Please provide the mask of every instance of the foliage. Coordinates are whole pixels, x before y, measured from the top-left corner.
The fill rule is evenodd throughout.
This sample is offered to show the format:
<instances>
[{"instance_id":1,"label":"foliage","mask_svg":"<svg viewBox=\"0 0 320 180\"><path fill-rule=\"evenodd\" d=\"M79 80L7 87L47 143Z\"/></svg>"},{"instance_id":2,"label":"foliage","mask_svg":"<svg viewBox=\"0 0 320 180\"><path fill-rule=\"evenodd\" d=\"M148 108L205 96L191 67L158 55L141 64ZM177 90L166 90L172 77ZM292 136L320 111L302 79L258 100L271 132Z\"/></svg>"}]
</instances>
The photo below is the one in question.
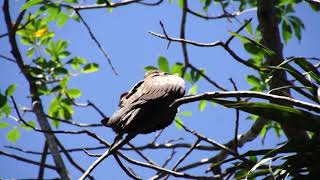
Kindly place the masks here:
<instances>
[{"instance_id":1,"label":"foliage","mask_svg":"<svg viewBox=\"0 0 320 180\"><path fill-rule=\"evenodd\" d=\"M99 65L95 59L91 60L73 54L68 46L70 42L55 36L56 27L63 29L67 21L82 22L89 32L90 36L96 43L101 51L106 54L85 21L80 16L81 3L77 0L63 0L59 1L41 0L28 0L20 8L20 12L26 12L20 24L16 28L14 23L10 22L16 31L3 36L17 36L24 62L22 66L17 62L22 73L26 73L30 86L34 86L35 92L28 92L31 99L37 98L42 102L50 102L41 107L56 130L61 127L61 122L78 125L82 128L86 127L73 120L76 110L75 106L79 106L76 102L84 94L83 90L73 86L71 80L77 80L81 77L99 70ZM283 136L284 130L283 124L290 124L292 128L307 131L310 141L301 143L288 141L274 149L258 149L239 154L233 145L243 146L248 140L241 145L232 139L233 144L221 150L222 154L230 153L234 159L226 159L227 155L221 158L216 156L208 158L216 161L210 161L210 171L220 175L229 175L237 179L253 179L262 177L269 178L284 178L288 176L294 178L302 176L307 173L313 174L315 160L319 152L317 144L320 126L320 118L318 114L302 108L288 106L279 101L266 102L250 98L246 99L235 96L236 100L232 100L222 97L197 99L197 110L201 112L209 110L208 104L217 104L240 111L245 112L255 125L259 122L266 122L255 132L249 132L260 136L263 144L269 131L273 130L278 137ZM245 79L250 86L249 91L270 94L280 92L284 89L294 89L295 95L283 94L293 100L302 97L307 102L319 103L320 73L318 69L319 65L313 63L312 58L296 57L282 58L282 54L271 48L266 46L262 38L261 25L246 20L247 25L238 31L229 32L230 41L234 38L239 39L249 59L243 61L257 67L255 72L245 75ZM169 42L168 46L176 41L183 45L183 59L179 61L169 60L171 57L159 56L153 65L144 67L145 71L158 69L184 78L187 83L187 96L194 97L198 94L203 81L207 81L215 86L207 76L209 67L197 68L194 64L196 59L188 60L186 44L194 41L184 41L178 38L173 38L165 32L165 27L161 24L164 34L163 38ZM169 4L176 6L187 15L191 15L208 20L209 19L227 18L231 21L235 17L253 8L259 8L259 1L251 0L236 0L232 1L218 0L201 0L194 2L182 0L168 0ZM13 101L16 89L21 90L21 86L16 81L0 91L0 131L5 131L7 140L13 144L23 136L24 131L38 130L39 119L21 119L20 110ZM281 38L285 46L296 38L300 42L303 37L303 31L306 27L305 21L296 15L296 6L303 2L300 0L276 0L274 6L275 25L279 28ZM104 8L111 12L117 7L129 5L135 1L113 2L109 0L96 0L94 5L89 5L87 9ZM175 125L178 130L184 129L185 119L194 115L192 111L179 111L175 118ZM289 86L271 89L271 82L276 79L279 71L287 72L289 79L284 79ZM225 43L221 41L214 46L222 46L229 54L240 62L236 51L232 50L230 42ZM222 9L222 16L209 17L218 7ZM281 63L275 65L266 59L272 57L281 59ZM212 142L190 130L199 141ZM319 4L309 2L312 10L319 12ZM180 32L180 37L184 37L185 27L182 21ZM87 106L91 106L102 115L101 111L90 101ZM80 133L86 132L90 137L98 138L95 134L85 130ZM198 2L199 12L192 11L194 4ZM223 169L225 174L221 172L222 164L232 161ZM240 12L231 13L236 7ZM138 2L145 5L156 5L142 2ZM28 111L34 114L36 110L32 109ZM162 176L163 172L159 171L157 175ZM238 89L234 83L234 89ZM9 37L11 47L12 41ZM154 140L153 145L157 145ZM190 148L190 152L195 149Z\"/></svg>"}]
</instances>

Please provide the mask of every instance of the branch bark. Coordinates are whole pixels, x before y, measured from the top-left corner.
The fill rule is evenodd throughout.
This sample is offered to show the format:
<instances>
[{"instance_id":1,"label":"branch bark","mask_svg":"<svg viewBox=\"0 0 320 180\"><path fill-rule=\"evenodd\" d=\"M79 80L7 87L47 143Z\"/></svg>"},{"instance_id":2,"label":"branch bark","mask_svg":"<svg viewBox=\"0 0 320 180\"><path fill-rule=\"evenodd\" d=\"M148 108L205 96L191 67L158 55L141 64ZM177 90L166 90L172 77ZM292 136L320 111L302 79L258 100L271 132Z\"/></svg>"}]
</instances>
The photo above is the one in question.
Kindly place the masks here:
<instances>
[{"instance_id":1,"label":"branch bark","mask_svg":"<svg viewBox=\"0 0 320 180\"><path fill-rule=\"evenodd\" d=\"M266 61L269 65L273 66L277 66L283 62L283 45L281 41L279 30L279 19L276 18L275 4L275 0L269 0L267 1L263 0L259 0L257 4L258 9L257 10L257 15L263 43L265 46L276 52L275 55L269 56L266 57ZM308 137L305 131L299 130L295 128L290 127L289 124L281 123L281 125L288 139L297 140L307 140ZM270 88L272 89L282 87L288 85L283 82L287 82L287 76L285 71L281 70L274 71L273 77L270 82ZM286 96L290 95L290 89L284 89L281 91L276 91L272 93L274 94ZM282 105L290 106L289 104L272 100L270 102L275 103Z\"/></svg>"}]
</instances>

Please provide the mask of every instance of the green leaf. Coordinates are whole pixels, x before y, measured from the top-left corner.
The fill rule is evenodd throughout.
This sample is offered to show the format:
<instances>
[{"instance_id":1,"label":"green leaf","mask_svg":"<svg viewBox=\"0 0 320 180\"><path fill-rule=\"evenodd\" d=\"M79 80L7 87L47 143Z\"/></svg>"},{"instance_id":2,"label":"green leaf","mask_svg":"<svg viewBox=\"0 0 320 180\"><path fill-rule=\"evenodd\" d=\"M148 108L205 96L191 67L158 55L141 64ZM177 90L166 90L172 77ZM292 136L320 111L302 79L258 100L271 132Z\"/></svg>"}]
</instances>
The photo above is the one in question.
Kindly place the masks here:
<instances>
[{"instance_id":1,"label":"green leaf","mask_svg":"<svg viewBox=\"0 0 320 180\"><path fill-rule=\"evenodd\" d=\"M254 87L257 87L261 86L260 81L261 83L261 80L255 76L253 75L248 75L246 78L247 82Z\"/></svg>"},{"instance_id":2,"label":"green leaf","mask_svg":"<svg viewBox=\"0 0 320 180\"><path fill-rule=\"evenodd\" d=\"M282 123L286 123L290 124L290 126L311 131L320 131L320 117L307 111L302 110L280 105L270 103L256 102L245 102L241 101L239 102L223 100L218 99L214 99L215 102L229 108L233 108L238 109L245 112L253 114Z\"/></svg>"},{"instance_id":3,"label":"green leaf","mask_svg":"<svg viewBox=\"0 0 320 180\"><path fill-rule=\"evenodd\" d=\"M320 86L320 73L317 68L306 59L304 58L295 58L294 62L310 75Z\"/></svg>"},{"instance_id":4,"label":"green leaf","mask_svg":"<svg viewBox=\"0 0 320 180\"><path fill-rule=\"evenodd\" d=\"M8 96L11 96L14 92L16 88L16 84L13 84L11 85L7 88L5 93L7 97Z\"/></svg>"},{"instance_id":5,"label":"green leaf","mask_svg":"<svg viewBox=\"0 0 320 180\"><path fill-rule=\"evenodd\" d=\"M77 97L81 96L81 91L79 89L73 88L72 89L68 89L67 92L68 96L70 96L72 98L79 98Z\"/></svg>"},{"instance_id":6,"label":"green leaf","mask_svg":"<svg viewBox=\"0 0 320 180\"><path fill-rule=\"evenodd\" d=\"M66 64L71 64L71 67L76 70L79 69L80 65L82 65L86 63L86 59L82 58L77 56L78 57L75 57L68 61Z\"/></svg>"},{"instance_id":7,"label":"green leaf","mask_svg":"<svg viewBox=\"0 0 320 180\"><path fill-rule=\"evenodd\" d=\"M181 124L183 124L183 122L181 118L179 117L175 117L175 125L177 129L181 129L182 128Z\"/></svg>"},{"instance_id":8,"label":"green leaf","mask_svg":"<svg viewBox=\"0 0 320 180\"><path fill-rule=\"evenodd\" d=\"M207 101L206 100L202 100L199 102L199 106L198 107L200 112L202 112L205 108L207 104Z\"/></svg>"},{"instance_id":9,"label":"green leaf","mask_svg":"<svg viewBox=\"0 0 320 180\"><path fill-rule=\"evenodd\" d=\"M0 108L2 108L7 102L7 97L3 95L0 93Z\"/></svg>"},{"instance_id":10,"label":"green leaf","mask_svg":"<svg viewBox=\"0 0 320 180\"><path fill-rule=\"evenodd\" d=\"M21 11L22 11L36 5L40 4L45 0L30 0L24 4L21 9Z\"/></svg>"},{"instance_id":11,"label":"green leaf","mask_svg":"<svg viewBox=\"0 0 320 180\"><path fill-rule=\"evenodd\" d=\"M84 73L92 73L98 71L99 67L100 66L96 63L88 63L90 64L86 64L82 69L81 72Z\"/></svg>"},{"instance_id":12,"label":"green leaf","mask_svg":"<svg viewBox=\"0 0 320 180\"><path fill-rule=\"evenodd\" d=\"M62 12L60 12L60 15L59 13L57 23L58 27L62 27L67 21L69 18L70 17L66 14Z\"/></svg>"},{"instance_id":13,"label":"green leaf","mask_svg":"<svg viewBox=\"0 0 320 180\"><path fill-rule=\"evenodd\" d=\"M51 4L47 6L47 13L48 11L47 21L53 21L57 19L59 14L61 10L61 7L57 5L56 5Z\"/></svg>"},{"instance_id":14,"label":"green leaf","mask_svg":"<svg viewBox=\"0 0 320 180\"><path fill-rule=\"evenodd\" d=\"M171 69L170 73L173 74L179 74L179 76L182 76L183 64L179 62L178 62L174 64Z\"/></svg>"},{"instance_id":15,"label":"green leaf","mask_svg":"<svg viewBox=\"0 0 320 180\"><path fill-rule=\"evenodd\" d=\"M184 4L184 0L178 0L178 6L181 8L183 8Z\"/></svg>"},{"instance_id":16,"label":"green leaf","mask_svg":"<svg viewBox=\"0 0 320 180\"><path fill-rule=\"evenodd\" d=\"M26 54L28 58L31 58L33 55L35 51L35 48L33 47L31 47L28 49Z\"/></svg>"},{"instance_id":17,"label":"green leaf","mask_svg":"<svg viewBox=\"0 0 320 180\"><path fill-rule=\"evenodd\" d=\"M245 29L246 27L246 31L250 34L253 34L251 22L250 22L246 25ZM244 22L246 23L249 21L247 20Z\"/></svg>"},{"instance_id":18,"label":"green leaf","mask_svg":"<svg viewBox=\"0 0 320 180\"><path fill-rule=\"evenodd\" d=\"M19 127L26 129L24 130L33 130L31 129L36 128L36 123L34 121L30 120L30 121L25 122L29 125L23 124Z\"/></svg>"},{"instance_id":19,"label":"green leaf","mask_svg":"<svg viewBox=\"0 0 320 180\"><path fill-rule=\"evenodd\" d=\"M285 42L287 45L288 41L292 38L292 31L291 27L286 19L284 19L282 23L282 35Z\"/></svg>"},{"instance_id":20,"label":"green leaf","mask_svg":"<svg viewBox=\"0 0 320 180\"><path fill-rule=\"evenodd\" d=\"M301 29L305 29L305 27L303 23L298 17L294 16L289 16L288 19L292 26L294 30L294 33L298 40L300 41L302 37L301 34Z\"/></svg>"},{"instance_id":21,"label":"green leaf","mask_svg":"<svg viewBox=\"0 0 320 180\"><path fill-rule=\"evenodd\" d=\"M146 72L152 70L157 70L157 68L153 66L148 66L144 67L144 68Z\"/></svg>"},{"instance_id":22,"label":"green leaf","mask_svg":"<svg viewBox=\"0 0 320 180\"><path fill-rule=\"evenodd\" d=\"M11 108L8 104L7 102L1 109L3 113L4 112L6 116L9 116L11 112Z\"/></svg>"},{"instance_id":23,"label":"green leaf","mask_svg":"<svg viewBox=\"0 0 320 180\"><path fill-rule=\"evenodd\" d=\"M194 86L193 84L189 90L188 94L191 95L195 95L197 92L198 87L195 83Z\"/></svg>"},{"instance_id":24,"label":"green leaf","mask_svg":"<svg viewBox=\"0 0 320 180\"><path fill-rule=\"evenodd\" d=\"M186 111L179 113L182 115L180 116L185 116L189 117L192 116L192 112L190 111Z\"/></svg>"},{"instance_id":25,"label":"green leaf","mask_svg":"<svg viewBox=\"0 0 320 180\"><path fill-rule=\"evenodd\" d=\"M262 165L268 163L266 162L270 162L271 164L272 158L266 158L261 160L253 166L248 173L248 175L252 172L256 170L256 169Z\"/></svg>"},{"instance_id":26,"label":"green leaf","mask_svg":"<svg viewBox=\"0 0 320 180\"><path fill-rule=\"evenodd\" d=\"M191 77L191 75L189 73L185 72L184 77L186 80L192 84L193 84Z\"/></svg>"},{"instance_id":27,"label":"green leaf","mask_svg":"<svg viewBox=\"0 0 320 180\"><path fill-rule=\"evenodd\" d=\"M243 44L246 51L253 55L259 55L261 51L261 49L253 43L249 42Z\"/></svg>"},{"instance_id":28,"label":"green leaf","mask_svg":"<svg viewBox=\"0 0 320 180\"><path fill-rule=\"evenodd\" d=\"M0 122L0 129L9 127L10 126L9 123L1 121Z\"/></svg>"},{"instance_id":29,"label":"green leaf","mask_svg":"<svg viewBox=\"0 0 320 180\"><path fill-rule=\"evenodd\" d=\"M14 128L7 133L7 137L8 141L15 143L21 136L20 132L18 128Z\"/></svg>"},{"instance_id":30,"label":"green leaf","mask_svg":"<svg viewBox=\"0 0 320 180\"><path fill-rule=\"evenodd\" d=\"M158 65L160 70L164 72L170 72L168 60L164 57L162 56L161 55L158 59Z\"/></svg>"},{"instance_id":31,"label":"green leaf","mask_svg":"<svg viewBox=\"0 0 320 180\"><path fill-rule=\"evenodd\" d=\"M49 116L53 117L57 117L57 112L59 108L59 99L60 98L56 97L51 101L49 108Z\"/></svg>"},{"instance_id":32,"label":"green leaf","mask_svg":"<svg viewBox=\"0 0 320 180\"><path fill-rule=\"evenodd\" d=\"M275 52L263 45L259 42L250 38L246 37L247 36L243 36L235 32L228 32L232 35L242 40L244 44L245 43L252 43L263 50L266 53L271 56L276 54Z\"/></svg>"}]
</instances>

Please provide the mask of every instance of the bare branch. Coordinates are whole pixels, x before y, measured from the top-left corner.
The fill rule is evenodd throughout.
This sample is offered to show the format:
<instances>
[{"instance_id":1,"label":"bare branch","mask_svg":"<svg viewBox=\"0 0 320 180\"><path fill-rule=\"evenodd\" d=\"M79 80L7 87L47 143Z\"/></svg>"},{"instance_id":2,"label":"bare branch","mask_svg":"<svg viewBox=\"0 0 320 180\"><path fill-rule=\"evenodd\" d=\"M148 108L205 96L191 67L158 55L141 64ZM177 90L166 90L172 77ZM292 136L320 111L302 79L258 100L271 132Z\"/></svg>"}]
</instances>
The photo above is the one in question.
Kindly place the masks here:
<instances>
[{"instance_id":1,"label":"bare branch","mask_svg":"<svg viewBox=\"0 0 320 180\"><path fill-rule=\"evenodd\" d=\"M11 58L0 54L0 57L8 61L16 63L16 61L15 60Z\"/></svg>"},{"instance_id":2,"label":"bare branch","mask_svg":"<svg viewBox=\"0 0 320 180\"><path fill-rule=\"evenodd\" d=\"M38 179L43 179L44 175L45 168L44 165L46 161L46 159L48 152L48 145L46 141L45 141L43 150L40 162L40 167L38 175Z\"/></svg>"},{"instance_id":3,"label":"bare branch","mask_svg":"<svg viewBox=\"0 0 320 180\"><path fill-rule=\"evenodd\" d=\"M242 11L237 11L232 13L226 12L223 13L219 15L214 16L210 16L204 15L200 13L194 11L188 8L188 13L189 13L197 17L207 20L212 20L226 18L234 18L241 15L249 12L255 11L258 9L254 8L246 9Z\"/></svg>"},{"instance_id":4,"label":"bare branch","mask_svg":"<svg viewBox=\"0 0 320 180\"><path fill-rule=\"evenodd\" d=\"M25 162L31 164L39 166L43 165L42 164L38 162L25 158L12 154L5 152L0 150L0 155L2 155L13 158L19 161ZM53 165L43 164L44 167L50 169L55 170L59 169L57 167Z\"/></svg>"},{"instance_id":5,"label":"bare branch","mask_svg":"<svg viewBox=\"0 0 320 180\"><path fill-rule=\"evenodd\" d=\"M112 70L115 74L115 75L119 75L118 74L112 64L111 61L110 57L108 55L104 49L101 45L100 43L94 35L91 29L84 19L81 15L77 9L76 12L76 13L79 17L81 21L82 21L89 33L91 38L92 38L97 45L99 49L103 54L107 60Z\"/></svg>"},{"instance_id":6,"label":"bare branch","mask_svg":"<svg viewBox=\"0 0 320 180\"><path fill-rule=\"evenodd\" d=\"M197 140L187 152L179 159L173 167L172 169L174 172L177 168L182 162L183 161L188 157L195 148L201 141L201 140L199 137ZM165 180L169 178L169 175L167 175L167 176L163 178Z\"/></svg>"},{"instance_id":7,"label":"bare branch","mask_svg":"<svg viewBox=\"0 0 320 180\"><path fill-rule=\"evenodd\" d=\"M238 140L237 136L238 138L239 123L239 119L240 113L239 109L236 109L236 119L235 126L234 141L234 151L238 153ZM233 86L235 91L238 91L238 89L235 83L232 78L228 79L230 80ZM238 102L239 101L241 100L240 98L236 98Z\"/></svg>"},{"instance_id":8,"label":"bare branch","mask_svg":"<svg viewBox=\"0 0 320 180\"><path fill-rule=\"evenodd\" d=\"M217 92L219 91L215 92L209 92L197 95L190 96L186 96L176 100L171 106L179 106L183 104L189 103L201 100L211 100L215 98L224 98L239 97L237 98L245 97L258 98L268 100L280 101L288 103L290 105L306 109L312 111L320 113L320 105L309 103L292 98L288 97L270 94L262 93L263 92L247 91L223 91Z\"/></svg>"},{"instance_id":9,"label":"bare branch","mask_svg":"<svg viewBox=\"0 0 320 180\"><path fill-rule=\"evenodd\" d=\"M117 155L114 155L115 160L117 161L119 165L124 171L128 176L134 179L140 180L141 178L134 173L134 172L127 169L123 164Z\"/></svg>"}]
</instances>

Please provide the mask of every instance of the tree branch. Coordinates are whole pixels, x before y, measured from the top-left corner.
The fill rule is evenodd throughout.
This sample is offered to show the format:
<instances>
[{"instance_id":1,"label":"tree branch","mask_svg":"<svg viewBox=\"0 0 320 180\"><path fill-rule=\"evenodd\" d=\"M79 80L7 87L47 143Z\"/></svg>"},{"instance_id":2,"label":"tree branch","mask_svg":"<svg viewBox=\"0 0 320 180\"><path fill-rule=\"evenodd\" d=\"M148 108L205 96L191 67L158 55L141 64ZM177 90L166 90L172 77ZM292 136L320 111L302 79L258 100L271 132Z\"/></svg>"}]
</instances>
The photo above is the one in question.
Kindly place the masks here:
<instances>
[{"instance_id":1,"label":"tree branch","mask_svg":"<svg viewBox=\"0 0 320 180\"><path fill-rule=\"evenodd\" d=\"M51 131L51 127L46 118L43 108L42 102L39 96L38 97L37 87L31 75L28 73L16 41L16 36L15 38L16 33L14 28L13 28L11 23L12 21L9 10L9 0L4 0L3 7L4 16L8 33L9 33L9 41L11 48L11 52L17 63L20 69L29 83L29 88L31 96L33 108L38 121L42 129L49 132ZM45 135L49 148L52 153L53 158L57 168L57 172L60 176L60 178L68 180L71 179L69 174L65 166L62 158L58 150L57 145L54 138L54 134L50 133L46 133Z\"/></svg>"}]
</instances>

